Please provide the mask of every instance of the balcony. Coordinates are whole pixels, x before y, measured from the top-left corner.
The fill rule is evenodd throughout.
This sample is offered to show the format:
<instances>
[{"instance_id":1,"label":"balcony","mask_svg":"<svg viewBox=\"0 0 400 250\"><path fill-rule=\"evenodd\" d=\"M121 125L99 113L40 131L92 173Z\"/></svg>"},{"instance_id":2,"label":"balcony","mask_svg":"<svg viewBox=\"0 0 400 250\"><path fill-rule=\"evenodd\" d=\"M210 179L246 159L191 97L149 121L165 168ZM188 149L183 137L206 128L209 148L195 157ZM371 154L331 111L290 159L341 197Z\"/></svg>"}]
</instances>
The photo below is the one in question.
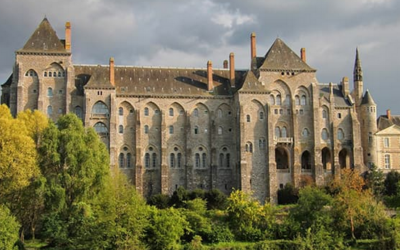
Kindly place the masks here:
<instances>
[{"instance_id":1,"label":"balcony","mask_svg":"<svg viewBox=\"0 0 400 250\"><path fill-rule=\"evenodd\" d=\"M277 144L292 144L293 142L293 137L274 137L274 143Z\"/></svg>"}]
</instances>

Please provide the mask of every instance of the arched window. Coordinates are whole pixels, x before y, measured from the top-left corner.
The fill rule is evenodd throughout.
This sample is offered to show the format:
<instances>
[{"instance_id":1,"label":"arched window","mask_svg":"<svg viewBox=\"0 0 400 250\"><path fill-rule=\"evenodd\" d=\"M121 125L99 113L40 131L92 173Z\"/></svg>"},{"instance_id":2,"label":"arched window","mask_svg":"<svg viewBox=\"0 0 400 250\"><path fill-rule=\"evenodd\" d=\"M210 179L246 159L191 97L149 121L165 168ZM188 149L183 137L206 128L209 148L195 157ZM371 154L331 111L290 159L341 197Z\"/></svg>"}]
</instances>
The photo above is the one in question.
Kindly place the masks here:
<instances>
[{"instance_id":1,"label":"arched window","mask_svg":"<svg viewBox=\"0 0 400 250\"><path fill-rule=\"evenodd\" d=\"M276 138L280 138L281 136L281 131L279 127L277 127L279 126L275 127L275 136Z\"/></svg>"},{"instance_id":2,"label":"arched window","mask_svg":"<svg viewBox=\"0 0 400 250\"><path fill-rule=\"evenodd\" d=\"M323 140L327 140L328 138L328 132L326 128L325 127L322 131L321 136Z\"/></svg>"},{"instance_id":3,"label":"arched window","mask_svg":"<svg viewBox=\"0 0 400 250\"><path fill-rule=\"evenodd\" d=\"M174 116L174 109L173 108L169 108L169 116Z\"/></svg>"},{"instance_id":4,"label":"arched window","mask_svg":"<svg viewBox=\"0 0 400 250\"><path fill-rule=\"evenodd\" d=\"M253 146L251 142L248 142L246 146L247 146L248 150L248 152L252 153L253 151Z\"/></svg>"},{"instance_id":5,"label":"arched window","mask_svg":"<svg viewBox=\"0 0 400 250\"><path fill-rule=\"evenodd\" d=\"M49 97L53 97L53 91L51 87L50 86L47 90L47 96Z\"/></svg>"},{"instance_id":6,"label":"arched window","mask_svg":"<svg viewBox=\"0 0 400 250\"><path fill-rule=\"evenodd\" d=\"M302 106L306 105L306 97L307 96L303 95L301 97L300 103Z\"/></svg>"},{"instance_id":7,"label":"arched window","mask_svg":"<svg viewBox=\"0 0 400 250\"><path fill-rule=\"evenodd\" d=\"M230 168L230 155L228 152L226 155L226 167L229 168Z\"/></svg>"},{"instance_id":8,"label":"arched window","mask_svg":"<svg viewBox=\"0 0 400 250\"><path fill-rule=\"evenodd\" d=\"M131 153L128 153L127 156L127 167L130 168L133 166L131 165L132 163L132 158Z\"/></svg>"},{"instance_id":9,"label":"arched window","mask_svg":"<svg viewBox=\"0 0 400 250\"><path fill-rule=\"evenodd\" d=\"M147 134L149 133L149 127L150 126L146 125L144 127L144 133Z\"/></svg>"},{"instance_id":10,"label":"arched window","mask_svg":"<svg viewBox=\"0 0 400 250\"><path fill-rule=\"evenodd\" d=\"M95 114L105 115L109 114L109 112L108 108L106 104L100 101L99 101L95 103L92 109L92 113Z\"/></svg>"},{"instance_id":11,"label":"arched window","mask_svg":"<svg viewBox=\"0 0 400 250\"><path fill-rule=\"evenodd\" d=\"M391 168L390 155L388 154L387 153L384 157L384 165L385 169L389 169Z\"/></svg>"},{"instance_id":12,"label":"arched window","mask_svg":"<svg viewBox=\"0 0 400 250\"><path fill-rule=\"evenodd\" d=\"M343 140L344 138L344 133L342 129L340 128L339 127L337 134L338 141L339 140Z\"/></svg>"},{"instance_id":13,"label":"arched window","mask_svg":"<svg viewBox=\"0 0 400 250\"><path fill-rule=\"evenodd\" d=\"M47 77L47 72L44 72L44 77Z\"/></svg>"},{"instance_id":14,"label":"arched window","mask_svg":"<svg viewBox=\"0 0 400 250\"><path fill-rule=\"evenodd\" d=\"M196 107L193 111L193 115L196 117L198 117L199 113L198 114L198 110Z\"/></svg>"},{"instance_id":15,"label":"arched window","mask_svg":"<svg viewBox=\"0 0 400 250\"><path fill-rule=\"evenodd\" d=\"M198 126L195 126L194 129L194 134L198 134L199 133L199 129Z\"/></svg>"},{"instance_id":16,"label":"arched window","mask_svg":"<svg viewBox=\"0 0 400 250\"><path fill-rule=\"evenodd\" d=\"M276 98L276 105L281 105L281 95L277 95Z\"/></svg>"},{"instance_id":17,"label":"arched window","mask_svg":"<svg viewBox=\"0 0 400 250\"><path fill-rule=\"evenodd\" d=\"M219 158L219 166L222 168L223 167L224 155L223 153L220 153Z\"/></svg>"},{"instance_id":18,"label":"arched window","mask_svg":"<svg viewBox=\"0 0 400 250\"><path fill-rule=\"evenodd\" d=\"M217 116L218 118L222 118L222 111L223 110L219 109L217 111Z\"/></svg>"},{"instance_id":19,"label":"arched window","mask_svg":"<svg viewBox=\"0 0 400 250\"><path fill-rule=\"evenodd\" d=\"M200 155L201 154L197 153L195 155L195 166L196 168L200 168Z\"/></svg>"},{"instance_id":20,"label":"arched window","mask_svg":"<svg viewBox=\"0 0 400 250\"><path fill-rule=\"evenodd\" d=\"M249 145L247 143L245 146L245 152L249 152Z\"/></svg>"},{"instance_id":21,"label":"arched window","mask_svg":"<svg viewBox=\"0 0 400 250\"><path fill-rule=\"evenodd\" d=\"M155 168L156 168L157 162L157 157L156 153L153 153L152 156L152 167Z\"/></svg>"},{"instance_id":22,"label":"arched window","mask_svg":"<svg viewBox=\"0 0 400 250\"><path fill-rule=\"evenodd\" d=\"M206 157L206 153L203 153L202 156L202 167L205 168L206 168L206 162L207 158Z\"/></svg>"},{"instance_id":23,"label":"arched window","mask_svg":"<svg viewBox=\"0 0 400 250\"><path fill-rule=\"evenodd\" d=\"M123 116L123 111L124 113L123 107L119 107L119 112L118 110L119 116Z\"/></svg>"},{"instance_id":24,"label":"arched window","mask_svg":"<svg viewBox=\"0 0 400 250\"><path fill-rule=\"evenodd\" d=\"M264 112L260 111L262 112L259 112L259 119L262 120L264 119Z\"/></svg>"},{"instance_id":25,"label":"arched window","mask_svg":"<svg viewBox=\"0 0 400 250\"><path fill-rule=\"evenodd\" d=\"M145 155L145 167L148 168L150 167L150 155L151 154L147 153Z\"/></svg>"},{"instance_id":26,"label":"arched window","mask_svg":"<svg viewBox=\"0 0 400 250\"><path fill-rule=\"evenodd\" d=\"M50 104L47 108L47 115L50 116L53 114L53 110L51 105Z\"/></svg>"},{"instance_id":27,"label":"arched window","mask_svg":"<svg viewBox=\"0 0 400 250\"><path fill-rule=\"evenodd\" d=\"M83 117L83 112L81 107L80 106L76 106L75 109L75 113L78 118L82 119Z\"/></svg>"},{"instance_id":28,"label":"arched window","mask_svg":"<svg viewBox=\"0 0 400 250\"><path fill-rule=\"evenodd\" d=\"M290 95L286 95L285 100L285 105L288 106L290 105Z\"/></svg>"},{"instance_id":29,"label":"arched window","mask_svg":"<svg viewBox=\"0 0 400 250\"><path fill-rule=\"evenodd\" d=\"M177 156L177 167L180 168L181 166L181 161L182 157L181 153L178 153Z\"/></svg>"},{"instance_id":30,"label":"arched window","mask_svg":"<svg viewBox=\"0 0 400 250\"><path fill-rule=\"evenodd\" d=\"M300 105L300 99L298 95L296 95L295 98L295 105Z\"/></svg>"},{"instance_id":31,"label":"arched window","mask_svg":"<svg viewBox=\"0 0 400 250\"><path fill-rule=\"evenodd\" d=\"M283 127L281 131L281 137L286 138L287 136L287 131L286 127Z\"/></svg>"},{"instance_id":32,"label":"arched window","mask_svg":"<svg viewBox=\"0 0 400 250\"><path fill-rule=\"evenodd\" d=\"M270 105L275 105L275 99L274 95L271 94L269 98Z\"/></svg>"},{"instance_id":33,"label":"arched window","mask_svg":"<svg viewBox=\"0 0 400 250\"><path fill-rule=\"evenodd\" d=\"M61 77L61 72L58 72L58 77Z\"/></svg>"},{"instance_id":34,"label":"arched window","mask_svg":"<svg viewBox=\"0 0 400 250\"><path fill-rule=\"evenodd\" d=\"M94 127L95 131L98 133L107 133L108 131L107 127L104 123L100 122L99 122L95 124Z\"/></svg>"},{"instance_id":35,"label":"arched window","mask_svg":"<svg viewBox=\"0 0 400 250\"><path fill-rule=\"evenodd\" d=\"M218 128L218 135L222 135L223 130L221 126L219 127Z\"/></svg>"},{"instance_id":36,"label":"arched window","mask_svg":"<svg viewBox=\"0 0 400 250\"><path fill-rule=\"evenodd\" d=\"M172 153L170 155L170 167L173 168L175 167L175 155L176 154Z\"/></svg>"},{"instance_id":37,"label":"arched window","mask_svg":"<svg viewBox=\"0 0 400 250\"><path fill-rule=\"evenodd\" d=\"M304 128L302 132L302 136L305 137L305 138L309 136L309 132L307 128Z\"/></svg>"},{"instance_id":38,"label":"arched window","mask_svg":"<svg viewBox=\"0 0 400 250\"><path fill-rule=\"evenodd\" d=\"M149 116L149 109L150 108L146 107L144 109L144 116Z\"/></svg>"},{"instance_id":39,"label":"arched window","mask_svg":"<svg viewBox=\"0 0 400 250\"><path fill-rule=\"evenodd\" d=\"M123 133L123 129L124 131L123 126L124 125L119 125L119 130L118 128L119 132L119 133Z\"/></svg>"},{"instance_id":40,"label":"arched window","mask_svg":"<svg viewBox=\"0 0 400 250\"><path fill-rule=\"evenodd\" d=\"M49 77L52 77L52 72L49 72Z\"/></svg>"},{"instance_id":41,"label":"arched window","mask_svg":"<svg viewBox=\"0 0 400 250\"><path fill-rule=\"evenodd\" d=\"M175 126L171 125L169 127L169 134L174 134L174 127Z\"/></svg>"},{"instance_id":42,"label":"arched window","mask_svg":"<svg viewBox=\"0 0 400 250\"><path fill-rule=\"evenodd\" d=\"M124 168L124 155L125 154L121 153L119 155L119 161L118 159L119 165L120 168Z\"/></svg>"},{"instance_id":43,"label":"arched window","mask_svg":"<svg viewBox=\"0 0 400 250\"><path fill-rule=\"evenodd\" d=\"M251 119L250 115L246 115L246 121L249 122L251 121Z\"/></svg>"},{"instance_id":44,"label":"arched window","mask_svg":"<svg viewBox=\"0 0 400 250\"><path fill-rule=\"evenodd\" d=\"M324 108L322 111L322 118L325 119L328 117L327 112Z\"/></svg>"}]
</instances>

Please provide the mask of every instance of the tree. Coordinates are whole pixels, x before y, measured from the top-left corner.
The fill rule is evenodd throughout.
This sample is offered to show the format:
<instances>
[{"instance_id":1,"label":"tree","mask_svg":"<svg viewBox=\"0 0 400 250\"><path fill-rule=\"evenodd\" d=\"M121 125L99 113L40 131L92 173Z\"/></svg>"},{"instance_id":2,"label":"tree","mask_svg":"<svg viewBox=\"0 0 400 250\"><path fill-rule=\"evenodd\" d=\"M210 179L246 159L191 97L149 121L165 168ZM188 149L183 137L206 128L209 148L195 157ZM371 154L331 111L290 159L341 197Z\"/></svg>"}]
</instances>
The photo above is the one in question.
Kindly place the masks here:
<instances>
[{"instance_id":1,"label":"tree","mask_svg":"<svg viewBox=\"0 0 400 250\"><path fill-rule=\"evenodd\" d=\"M18 231L20 226L19 225L16 220L11 214L8 208L2 205L0 205L0 249L13 249L14 244L17 242L18 238Z\"/></svg>"},{"instance_id":2,"label":"tree","mask_svg":"<svg viewBox=\"0 0 400 250\"><path fill-rule=\"evenodd\" d=\"M17 119L13 119L8 109L5 105L1 105L0 108L0 201L10 195L14 192L20 190L29 185L31 179L39 174L39 170L37 164L37 154L34 142L23 123Z\"/></svg>"},{"instance_id":3,"label":"tree","mask_svg":"<svg viewBox=\"0 0 400 250\"><path fill-rule=\"evenodd\" d=\"M370 188L375 198L380 201L380 199L381 201L385 191L384 180L385 178L383 172L380 170L374 165L371 166L369 173L368 171L365 177L367 187Z\"/></svg>"},{"instance_id":4,"label":"tree","mask_svg":"<svg viewBox=\"0 0 400 250\"><path fill-rule=\"evenodd\" d=\"M392 170L387 174L384 182L385 190L385 195L391 196L392 195L397 195L399 186L398 184L400 180L400 173L396 171Z\"/></svg>"}]
</instances>

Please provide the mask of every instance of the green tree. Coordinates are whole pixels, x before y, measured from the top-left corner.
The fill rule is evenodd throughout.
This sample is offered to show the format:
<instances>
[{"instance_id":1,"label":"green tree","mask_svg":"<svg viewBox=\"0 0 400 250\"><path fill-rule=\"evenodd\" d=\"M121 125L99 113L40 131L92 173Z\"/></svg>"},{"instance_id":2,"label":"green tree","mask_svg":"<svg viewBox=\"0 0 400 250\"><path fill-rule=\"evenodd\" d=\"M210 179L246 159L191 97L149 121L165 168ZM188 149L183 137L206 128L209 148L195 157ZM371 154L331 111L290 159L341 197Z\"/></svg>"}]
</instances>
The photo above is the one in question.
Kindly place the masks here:
<instances>
[{"instance_id":1,"label":"green tree","mask_svg":"<svg viewBox=\"0 0 400 250\"><path fill-rule=\"evenodd\" d=\"M20 226L16 220L11 214L8 208L2 205L0 205L0 249L13 249L14 244L17 242L18 238L18 231Z\"/></svg>"},{"instance_id":2,"label":"green tree","mask_svg":"<svg viewBox=\"0 0 400 250\"><path fill-rule=\"evenodd\" d=\"M380 201L382 200L385 191L385 187L384 183L385 177L382 171L378 169L375 165L372 165L369 172L368 171L365 177L367 187L370 188L375 198Z\"/></svg>"},{"instance_id":3,"label":"green tree","mask_svg":"<svg viewBox=\"0 0 400 250\"><path fill-rule=\"evenodd\" d=\"M398 184L400 180L400 173L396 171L392 170L387 174L384 182L385 190L385 195L391 196L393 195L397 195L399 188L398 189L399 185Z\"/></svg>"}]
</instances>

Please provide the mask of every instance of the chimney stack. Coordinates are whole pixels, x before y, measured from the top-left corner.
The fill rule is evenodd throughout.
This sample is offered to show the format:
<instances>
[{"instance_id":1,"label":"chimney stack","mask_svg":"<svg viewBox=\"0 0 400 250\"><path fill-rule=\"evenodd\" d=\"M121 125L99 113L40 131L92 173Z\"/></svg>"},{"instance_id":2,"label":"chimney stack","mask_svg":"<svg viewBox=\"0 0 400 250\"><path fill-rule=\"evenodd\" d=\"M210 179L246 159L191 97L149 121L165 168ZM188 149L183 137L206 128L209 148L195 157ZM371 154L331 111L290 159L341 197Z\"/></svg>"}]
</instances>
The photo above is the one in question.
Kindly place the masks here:
<instances>
[{"instance_id":1,"label":"chimney stack","mask_svg":"<svg viewBox=\"0 0 400 250\"><path fill-rule=\"evenodd\" d=\"M228 60L224 60L223 63L223 67L224 69L228 69Z\"/></svg>"},{"instance_id":2,"label":"chimney stack","mask_svg":"<svg viewBox=\"0 0 400 250\"><path fill-rule=\"evenodd\" d=\"M391 119L391 110L389 109L386 110L387 117L390 121Z\"/></svg>"},{"instance_id":3,"label":"chimney stack","mask_svg":"<svg viewBox=\"0 0 400 250\"><path fill-rule=\"evenodd\" d=\"M71 26L70 22L66 22L65 27L65 48L69 53L71 50Z\"/></svg>"},{"instance_id":4,"label":"chimney stack","mask_svg":"<svg viewBox=\"0 0 400 250\"><path fill-rule=\"evenodd\" d=\"M305 48L301 48L301 52L300 50L301 56L301 60L306 63L306 49Z\"/></svg>"},{"instance_id":5,"label":"chimney stack","mask_svg":"<svg viewBox=\"0 0 400 250\"><path fill-rule=\"evenodd\" d=\"M209 91L213 90L214 86L213 85L213 76L212 63L213 62L209 61L207 63L207 87L208 91Z\"/></svg>"},{"instance_id":6,"label":"chimney stack","mask_svg":"<svg viewBox=\"0 0 400 250\"><path fill-rule=\"evenodd\" d=\"M109 60L109 77L110 83L114 86L115 86L114 69L114 59L112 56Z\"/></svg>"},{"instance_id":7,"label":"chimney stack","mask_svg":"<svg viewBox=\"0 0 400 250\"><path fill-rule=\"evenodd\" d=\"M230 77L231 87L235 87L235 63L234 54L232 51L229 56L230 68Z\"/></svg>"},{"instance_id":8,"label":"chimney stack","mask_svg":"<svg viewBox=\"0 0 400 250\"><path fill-rule=\"evenodd\" d=\"M349 81L348 77L343 77L342 80L342 92L344 97L347 98L350 93L349 88Z\"/></svg>"},{"instance_id":9,"label":"chimney stack","mask_svg":"<svg viewBox=\"0 0 400 250\"><path fill-rule=\"evenodd\" d=\"M256 36L255 32L252 32L251 35L251 60L253 61L254 58L256 58Z\"/></svg>"}]
</instances>

